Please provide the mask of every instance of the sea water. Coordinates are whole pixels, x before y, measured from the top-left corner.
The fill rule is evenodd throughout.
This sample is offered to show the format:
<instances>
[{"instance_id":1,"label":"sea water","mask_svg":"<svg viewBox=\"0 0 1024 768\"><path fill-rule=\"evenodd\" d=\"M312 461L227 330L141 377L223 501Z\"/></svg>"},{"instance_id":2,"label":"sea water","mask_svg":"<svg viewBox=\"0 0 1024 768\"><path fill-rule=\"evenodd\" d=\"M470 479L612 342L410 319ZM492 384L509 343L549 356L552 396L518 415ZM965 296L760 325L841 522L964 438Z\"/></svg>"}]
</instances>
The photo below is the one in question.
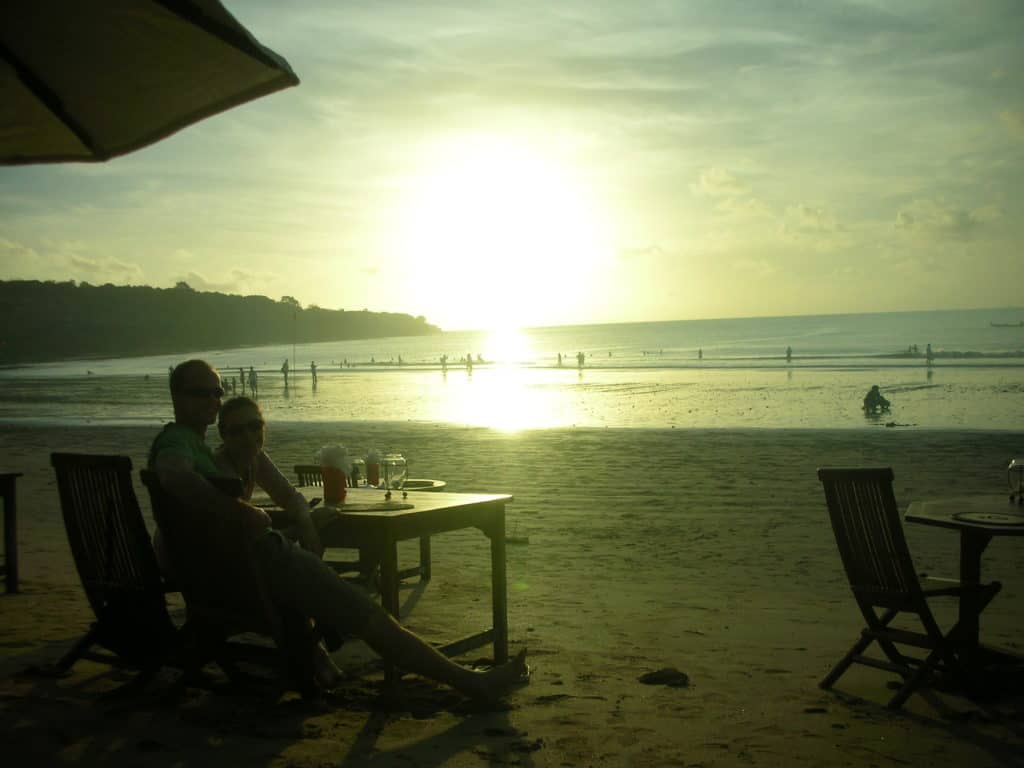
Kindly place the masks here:
<instances>
[{"instance_id":1,"label":"sea water","mask_svg":"<svg viewBox=\"0 0 1024 768\"><path fill-rule=\"evenodd\" d=\"M63 423L160 423L170 418L167 385L168 368L189 357L204 358L219 368L228 389L242 394L238 368L257 370L260 404L271 421L422 421L484 426L510 430L569 426L699 428L736 427L806 428L909 427L1017 430L1024 426L1024 336L1022 310L1006 309L708 320L453 332L430 336L195 351L186 354L49 363L0 369L0 421ZM892 403L891 412L866 417L860 406L865 391L875 383ZM291 369L287 388L280 368L286 358ZM318 364L315 387L309 362Z\"/></svg>"}]
</instances>

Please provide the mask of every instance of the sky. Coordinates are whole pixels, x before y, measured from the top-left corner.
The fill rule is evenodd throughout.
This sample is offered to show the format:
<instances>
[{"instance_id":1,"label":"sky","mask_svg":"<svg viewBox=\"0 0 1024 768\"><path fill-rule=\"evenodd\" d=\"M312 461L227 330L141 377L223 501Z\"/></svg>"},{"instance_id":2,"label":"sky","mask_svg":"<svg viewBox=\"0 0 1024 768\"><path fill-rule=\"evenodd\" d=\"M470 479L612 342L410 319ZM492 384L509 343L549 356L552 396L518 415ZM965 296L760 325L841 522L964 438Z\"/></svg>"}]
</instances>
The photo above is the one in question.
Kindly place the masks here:
<instances>
[{"instance_id":1,"label":"sky","mask_svg":"<svg viewBox=\"0 0 1024 768\"><path fill-rule=\"evenodd\" d=\"M405 312L453 329L851 312L1021 306L1024 266L1024 8L1018 0L861 2L768 0L687 2L378 2L226 0L225 5L261 42L288 60L302 83L193 125L157 144L106 163L0 167L0 279L28 278L171 287L181 280L198 290L294 297L305 306Z\"/></svg>"}]
</instances>

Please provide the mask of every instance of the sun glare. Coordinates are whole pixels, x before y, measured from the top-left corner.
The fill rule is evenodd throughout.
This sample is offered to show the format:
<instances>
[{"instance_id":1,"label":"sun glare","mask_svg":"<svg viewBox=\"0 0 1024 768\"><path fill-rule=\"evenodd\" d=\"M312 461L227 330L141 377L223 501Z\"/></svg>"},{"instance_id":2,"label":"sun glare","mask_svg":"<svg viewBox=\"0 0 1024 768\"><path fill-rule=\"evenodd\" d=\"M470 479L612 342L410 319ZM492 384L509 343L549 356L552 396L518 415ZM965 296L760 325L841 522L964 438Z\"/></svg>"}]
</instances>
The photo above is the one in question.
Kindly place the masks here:
<instances>
[{"instance_id":1,"label":"sun glare","mask_svg":"<svg viewBox=\"0 0 1024 768\"><path fill-rule=\"evenodd\" d=\"M469 137L434 146L409 185L396 222L396 254L406 270L409 285L417 291L430 291L433 310L429 319L454 328L506 328L537 323L538 308L556 305L562 311L551 319L565 321L584 306L600 274L597 267L610 256L605 220L599 213L592 193L571 168L527 143L492 137Z\"/></svg>"},{"instance_id":2,"label":"sun glare","mask_svg":"<svg viewBox=\"0 0 1024 768\"><path fill-rule=\"evenodd\" d=\"M529 339L517 329L507 328L499 328L490 332L483 346L483 354L486 360L490 362L513 364L519 364L528 361L532 358L532 349Z\"/></svg>"},{"instance_id":3,"label":"sun glare","mask_svg":"<svg viewBox=\"0 0 1024 768\"><path fill-rule=\"evenodd\" d=\"M457 423L476 425L506 432L515 432L528 429L542 429L560 426L565 423L566 409L558 409L558 399L552 396L551 390L531 385L528 374L524 370L513 368L492 368L474 374L475 380L463 383L458 395L446 400L447 408L442 415L444 419Z\"/></svg>"}]
</instances>

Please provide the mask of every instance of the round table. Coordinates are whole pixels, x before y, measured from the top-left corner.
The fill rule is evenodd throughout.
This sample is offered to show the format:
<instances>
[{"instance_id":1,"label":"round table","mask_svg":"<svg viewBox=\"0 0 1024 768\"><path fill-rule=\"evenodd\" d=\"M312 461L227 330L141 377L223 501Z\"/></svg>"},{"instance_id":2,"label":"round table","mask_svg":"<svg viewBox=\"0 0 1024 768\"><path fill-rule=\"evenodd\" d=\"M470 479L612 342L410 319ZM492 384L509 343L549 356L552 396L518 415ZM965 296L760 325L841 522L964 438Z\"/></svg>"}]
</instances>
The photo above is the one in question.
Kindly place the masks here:
<instances>
[{"instance_id":1,"label":"round table","mask_svg":"<svg viewBox=\"0 0 1024 768\"><path fill-rule=\"evenodd\" d=\"M409 491L419 491L438 492L443 491L446 487L446 482L441 480L437 480L421 478L409 478L406 479L402 490Z\"/></svg>"}]
</instances>

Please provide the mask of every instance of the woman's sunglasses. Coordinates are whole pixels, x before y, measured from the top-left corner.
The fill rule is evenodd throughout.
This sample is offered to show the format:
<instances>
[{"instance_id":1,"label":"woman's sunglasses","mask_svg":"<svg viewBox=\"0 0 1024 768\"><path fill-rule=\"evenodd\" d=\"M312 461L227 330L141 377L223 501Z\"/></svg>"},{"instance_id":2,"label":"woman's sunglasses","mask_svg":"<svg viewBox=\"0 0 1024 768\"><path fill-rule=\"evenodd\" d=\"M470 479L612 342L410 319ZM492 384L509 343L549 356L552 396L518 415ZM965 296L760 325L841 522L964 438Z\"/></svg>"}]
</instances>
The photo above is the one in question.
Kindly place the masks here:
<instances>
[{"instance_id":1,"label":"woman's sunglasses","mask_svg":"<svg viewBox=\"0 0 1024 768\"><path fill-rule=\"evenodd\" d=\"M247 430L255 434L263 430L265 426L265 420L257 418L247 422L224 427L223 430L224 434L234 437L240 435Z\"/></svg>"}]
</instances>

